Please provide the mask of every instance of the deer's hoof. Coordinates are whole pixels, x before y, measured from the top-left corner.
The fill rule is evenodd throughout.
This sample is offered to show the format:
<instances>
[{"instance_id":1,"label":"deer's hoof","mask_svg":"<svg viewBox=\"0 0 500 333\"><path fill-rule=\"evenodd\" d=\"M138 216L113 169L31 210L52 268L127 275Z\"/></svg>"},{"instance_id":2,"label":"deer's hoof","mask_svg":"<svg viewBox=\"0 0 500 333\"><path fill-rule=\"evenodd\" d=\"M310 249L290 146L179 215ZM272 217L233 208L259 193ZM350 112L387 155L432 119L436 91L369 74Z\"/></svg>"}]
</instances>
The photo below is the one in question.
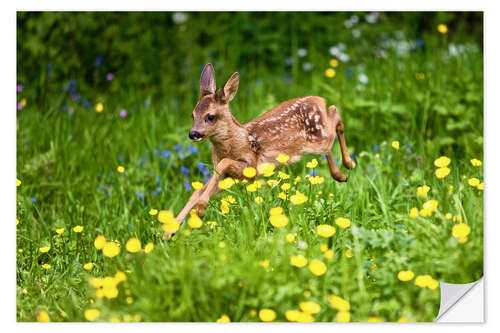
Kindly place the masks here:
<instances>
[{"instance_id":1,"label":"deer's hoof","mask_svg":"<svg viewBox=\"0 0 500 333\"><path fill-rule=\"evenodd\" d=\"M344 166L345 167L348 169L354 169L356 167L356 163L351 159L347 161L345 161Z\"/></svg>"},{"instance_id":2,"label":"deer's hoof","mask_svg":"<svg viewBox=\"0 0 500 333\"><path fill-rule=\"evenodd\" d=\"M206 211L206 208L208 203L203 201L200 201L197 206L197 214L200 218L204 216Z\"/></svg>"}]
</instances>

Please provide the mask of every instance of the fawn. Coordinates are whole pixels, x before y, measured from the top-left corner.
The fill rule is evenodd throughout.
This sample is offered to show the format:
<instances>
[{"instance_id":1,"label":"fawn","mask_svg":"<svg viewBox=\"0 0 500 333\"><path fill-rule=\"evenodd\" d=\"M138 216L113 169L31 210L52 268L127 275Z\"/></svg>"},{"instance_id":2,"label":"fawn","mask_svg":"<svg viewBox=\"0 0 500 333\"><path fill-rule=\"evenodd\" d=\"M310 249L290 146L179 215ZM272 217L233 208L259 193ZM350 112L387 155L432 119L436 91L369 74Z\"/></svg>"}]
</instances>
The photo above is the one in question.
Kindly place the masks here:
<instances>
[{"instance_id":1,"label":"fawn","mask_svg":"<svg viewBox=\"0 0 500 333\"><path fill-rule=\"evenodd\" d=\"M193 193L185 206L175 219L181 224L193 207L197 205L197 216L203 217L210 198L219 192L218 181L227 176L239 179L243 178L243 170L248 167L256 168L263 163L272 163L278 166L284 165L275 159L281 153L291 157L285 164L290 164L298 161L304 153L326 154L331 175L336 181L344 182L348 179L335 164L331 149L337 134L339 140L344 168L354 169L357 164L349 157L344 136L344 126L337 108L332 105L326 110L325 100L321 97L313 96L292 99L284 102L252 121L242 124L235 119L230 111L229 104L237 92L239 81L239 75L236 71L225 84L217 90L214 69L210 63L203 68L200 80L200 89L201 97L192 114L194 123L189 135L190 140L198 142L208 137L212 144L212 161L216 172L204 186ZM170 238L172 234L165 233L164 238Z\"/></svg>"}]
</instances>

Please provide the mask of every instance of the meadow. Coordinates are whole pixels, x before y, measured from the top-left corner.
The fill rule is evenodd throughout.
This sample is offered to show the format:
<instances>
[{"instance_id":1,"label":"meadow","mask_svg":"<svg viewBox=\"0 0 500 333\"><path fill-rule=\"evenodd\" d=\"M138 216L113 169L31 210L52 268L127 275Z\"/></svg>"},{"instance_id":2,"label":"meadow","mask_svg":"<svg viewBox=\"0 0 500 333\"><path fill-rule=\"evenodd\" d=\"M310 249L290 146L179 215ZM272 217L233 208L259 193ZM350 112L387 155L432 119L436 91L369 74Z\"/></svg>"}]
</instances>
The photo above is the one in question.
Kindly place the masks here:
<instances>
[{"instance_id":1,"label":"meadow","mask_svg":"<svg viewBox=\"0 0 500 333\"><path fill-rule=\"evenodd\" d=\"M482 18L456 13L238 13L228 17L229 13L18 13L17 152L16 305L17 321L402 321L433 321L439 312L440 293L439 282L469 283L483 276L483 69ZM226 183L226 189L210 201L204 218L190 216L169 241L162 241L163 229L172 227L172 216L181 210L194 189L206 181L213 171L209 141L193 144L187 137L192 124L191 113L199 97L198 81L201 69L206 62L213 62L219 88L235 70L241 74L239 90L231 105L233 115L244 123L287 99L315 94L337 106L344 122L347 145L358 166L353 170L340 169L349 176L345 184L332 180L324 156L309 155L256 181L245 179ZM334 156L340 159L339 146L335 143Z\"/></svg>"}]
</instances>

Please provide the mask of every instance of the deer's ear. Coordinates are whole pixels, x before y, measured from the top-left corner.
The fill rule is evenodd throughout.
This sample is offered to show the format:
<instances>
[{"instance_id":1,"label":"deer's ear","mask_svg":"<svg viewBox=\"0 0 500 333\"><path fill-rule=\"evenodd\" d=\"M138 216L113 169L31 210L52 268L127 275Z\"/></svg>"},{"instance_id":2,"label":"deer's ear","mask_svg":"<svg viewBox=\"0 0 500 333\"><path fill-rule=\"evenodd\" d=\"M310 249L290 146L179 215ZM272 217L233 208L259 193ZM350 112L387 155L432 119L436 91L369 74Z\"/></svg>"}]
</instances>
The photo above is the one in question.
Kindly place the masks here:
<instances>
[{"instance_id":1,"label":"deer's ear","mask_svg":"<svg viewBox=\"0 0 500 333\"><path fill-rule=\"evenodd\" d=\"M223 103L229 103L234 97L238 89L239 81L239 73L235 72L227 82L216 92L216 96L215 96L217 100Z\"/></svg>"},{"instance_id":2,"label":"deer's ear","mask_svg":"<svg viewBox=\"0 0 500 333\"><path fill-rule=\"evenodd\" d=\"M214 94L216 89L216 83L214 70L211 64L209 63L207 64L206 64L202 72L200 79L200 91L201 97L206 96L204 95Z\"/></svg>"}]
</instances>

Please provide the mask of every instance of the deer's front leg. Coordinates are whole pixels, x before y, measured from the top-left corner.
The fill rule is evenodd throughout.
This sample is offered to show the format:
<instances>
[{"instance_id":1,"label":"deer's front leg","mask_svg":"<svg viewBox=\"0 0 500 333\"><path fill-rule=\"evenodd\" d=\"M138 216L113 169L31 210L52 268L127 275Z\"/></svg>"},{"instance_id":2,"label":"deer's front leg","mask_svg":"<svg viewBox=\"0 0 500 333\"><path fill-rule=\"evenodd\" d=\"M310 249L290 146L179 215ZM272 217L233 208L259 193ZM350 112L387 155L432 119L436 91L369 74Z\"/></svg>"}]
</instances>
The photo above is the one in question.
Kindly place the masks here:
<instances>
[{"instance_id":1,"label":"deer's front leg","mask_svg":"<svg viewBox=\"0 0 500 333\"><path fill-rule=\"evenodd\" d=\"M197 204L198 200L204 192L206 189L209 182L207 182L207 183L203 185L203 187L197 190L195 190L189 199L185 206L181 211L176 218L176 220L180 223L182 223L193 207Z\"/></svg>"},{"instance_id":2,"label":"deer's front leg","mask_svg":"<svg viewBox=\"0 0 500 333\"><path fill-rule=\"evenodd\" d=\"M233 176L237 178L243 178L243 169L249 165L247 163L227 158L223 158L217 165L216 170L213 176L207 184L207 188L200 197L198 201L197 208L197 215L202 218L205 214L206 207L211 197L219 192L218 181L222 180L226 175Z\"/></svg>"}]
</instances>

